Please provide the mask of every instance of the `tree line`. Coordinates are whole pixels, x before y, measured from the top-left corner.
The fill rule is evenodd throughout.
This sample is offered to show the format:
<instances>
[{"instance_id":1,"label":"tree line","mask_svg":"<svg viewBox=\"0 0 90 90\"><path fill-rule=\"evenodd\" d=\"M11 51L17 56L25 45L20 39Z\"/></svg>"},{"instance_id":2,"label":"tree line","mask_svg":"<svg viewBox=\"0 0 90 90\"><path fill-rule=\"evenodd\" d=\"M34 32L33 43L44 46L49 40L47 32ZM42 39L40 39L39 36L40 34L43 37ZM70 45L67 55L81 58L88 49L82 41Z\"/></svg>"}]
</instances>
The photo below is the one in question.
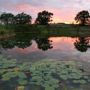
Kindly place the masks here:
<instances>
[{"instance_id":1,"label":"tree line","mask_svg":"<svg viewBox=\"0 0 90 90\"><path fill-rule=\"evenodd\" d=\"M27 14L23 12L16 15L15 15L11 13L5 13L7 12L3 13L0 15L0 22L5 25L12 24L31 24L32 20L32 16ZM37 16L36 21L35 19L35 24L46 25L48 25L52 20L53 13L49 12L45 10L43 11L38 13ZM89 23L90 23L90 15L88 11L86 10L82 10L84 11L81 11L77 13L75 18L74 18L77 24L78 23L81 25L85 25Z\"/></svg>"}]
</instances>

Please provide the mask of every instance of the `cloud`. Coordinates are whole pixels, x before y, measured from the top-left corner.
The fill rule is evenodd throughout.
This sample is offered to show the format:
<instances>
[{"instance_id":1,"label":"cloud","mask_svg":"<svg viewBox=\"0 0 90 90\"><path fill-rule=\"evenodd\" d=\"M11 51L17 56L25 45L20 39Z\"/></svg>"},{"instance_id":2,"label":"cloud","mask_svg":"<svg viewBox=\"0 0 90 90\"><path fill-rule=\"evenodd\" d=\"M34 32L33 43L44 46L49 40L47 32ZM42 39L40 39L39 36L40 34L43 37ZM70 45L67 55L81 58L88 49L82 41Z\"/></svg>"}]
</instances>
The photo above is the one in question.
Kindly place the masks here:
<instances>
[{"instance_id":1,"label":"cloud","mask_svg":"<svg viewBox=\"0 0 90 90\"><path fill-rule=\"evenodd\" d=\"M90 12L90 0L0 0L0 11L3 12L5 11L14 13L15 14L19 13L20 12L25 12L33 16L33 19L35 19L37 15L37 13L43 10L47 10L54 13L54 14L53 18L54 22L69 22L73 21L75 16L79 11L84 10L89 10Z\"/></svg>"}]
</instances>

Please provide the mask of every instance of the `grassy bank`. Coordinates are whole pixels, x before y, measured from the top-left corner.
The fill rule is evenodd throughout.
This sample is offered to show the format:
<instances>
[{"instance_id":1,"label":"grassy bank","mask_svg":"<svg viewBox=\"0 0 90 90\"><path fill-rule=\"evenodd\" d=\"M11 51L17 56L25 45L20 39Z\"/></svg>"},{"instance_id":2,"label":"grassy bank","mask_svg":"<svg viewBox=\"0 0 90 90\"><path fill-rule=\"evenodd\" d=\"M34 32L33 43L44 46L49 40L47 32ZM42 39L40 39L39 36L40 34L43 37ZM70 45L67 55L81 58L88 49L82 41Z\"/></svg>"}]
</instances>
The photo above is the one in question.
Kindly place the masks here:
<instances>
[{"instance_id":1,"label":"grassy bank","mask_svg":"<svg viewBox=\"0 0 90 90\"><path fill-rule=\"evenodd\" d=\"M56 35L59 34L57 35L68 36L80 36L78 35L83 36L90 36L90 26L81 26L69 25L65 24L67 25L51 25L47 26L39 25L9 25L3 26L5 25L0 25L0 35L8 34L17 33L15 32L29 33L38 33L41 34L39 33L44 34L52 34Z\"/></svg>"},{"instance_id":2,"label":"grassy bank","mask_svg":"<svg viewBox=\"0 0 90 90\"><path fill-rule=\"evenodd\" d=\"M10 25L9 27L11 28L8 28L8 26L2 25L0 25L0 35L9 34L10 34L14 32L13 27L12 29Z\"/></svg>"}]
</instances>

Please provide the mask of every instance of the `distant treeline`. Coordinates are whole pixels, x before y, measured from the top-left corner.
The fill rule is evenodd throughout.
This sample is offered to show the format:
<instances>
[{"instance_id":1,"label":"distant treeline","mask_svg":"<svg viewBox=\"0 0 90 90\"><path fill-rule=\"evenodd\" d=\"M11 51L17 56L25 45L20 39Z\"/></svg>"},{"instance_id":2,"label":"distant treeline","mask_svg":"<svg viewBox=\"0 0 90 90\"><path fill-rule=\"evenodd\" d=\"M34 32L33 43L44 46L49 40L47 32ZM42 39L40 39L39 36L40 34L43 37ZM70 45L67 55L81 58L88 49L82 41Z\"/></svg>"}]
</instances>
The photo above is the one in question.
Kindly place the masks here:
<instances>
[{"instance_id":1,"label":"distant treeline","mask_svg":"<svg viewBox=\"0 0 90 90\"><path fill-rule=\"evenodd\" d=\"M32 22L32 16L27 14L23 12L16 15L15 15L11 13L7 13L5 12L1 14L0 17L0 23L4 25L13 24L31 24ZM52 19L53 13L49 12L45 10L43 11L38 13L37 16L36 20L35 20L34 24L47 25L52 21ZM81 25L83 25L90 24L90 15L88 11L87 10L83 10L83 11L78 12L75 18L74 18L76 22L77 23Z\"/></svg>"}]
</instances>

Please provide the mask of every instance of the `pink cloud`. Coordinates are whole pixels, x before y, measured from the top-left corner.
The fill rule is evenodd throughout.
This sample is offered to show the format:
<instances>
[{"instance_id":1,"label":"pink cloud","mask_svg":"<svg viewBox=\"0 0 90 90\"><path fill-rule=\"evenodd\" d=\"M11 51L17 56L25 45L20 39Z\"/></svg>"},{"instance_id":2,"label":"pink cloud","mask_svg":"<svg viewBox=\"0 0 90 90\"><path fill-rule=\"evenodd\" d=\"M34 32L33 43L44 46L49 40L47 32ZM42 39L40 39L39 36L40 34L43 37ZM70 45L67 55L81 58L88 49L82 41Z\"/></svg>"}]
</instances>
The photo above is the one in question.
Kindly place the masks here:
<instances>
[{"instance_id":1,"label":"pink cloud","mask_svg":"<svg viewBox=\"0 0 90 90\"><path fill-rule=\"evenodd\" d=\"M17 13L22 12L24 12L31 15L33 18L33 22L37 16L37 13L42 11L45 10L49 11L50 12L54 13L54 15L52 19L53 19L53 22L68 22L72 23L74 20L74 18L78 11L76 7L76 10L74 7L70 8L72 7L65 9L67 8L61 8L63 9L50 7L42 6L44 7L40 6L34 6L30 4L26 4L28 3L24 4L17 4L14 9L14 11L19 12Z\"/></svg>"},{"instance_id":2,"label":"pink cloud","mask_svg":"<svg viewBox=\"0 0 90 90\"><path fill-rule=\"evenodd\" d=\"M40 1L36 0L9 0L9 3L8 0L0 0L0 11L12 12L12 13L16 14L22 12L24 12L28 14L32 15L34 21L36 17L38 12L45 10L47 10L54 13L53 19L54 21L52 22L70 22L74 21L74 18L77 13L82 10L86 10L90 11L90 6L89 8L90 4L90 0L38 0Z\"/></svg>"}]
</instances>

